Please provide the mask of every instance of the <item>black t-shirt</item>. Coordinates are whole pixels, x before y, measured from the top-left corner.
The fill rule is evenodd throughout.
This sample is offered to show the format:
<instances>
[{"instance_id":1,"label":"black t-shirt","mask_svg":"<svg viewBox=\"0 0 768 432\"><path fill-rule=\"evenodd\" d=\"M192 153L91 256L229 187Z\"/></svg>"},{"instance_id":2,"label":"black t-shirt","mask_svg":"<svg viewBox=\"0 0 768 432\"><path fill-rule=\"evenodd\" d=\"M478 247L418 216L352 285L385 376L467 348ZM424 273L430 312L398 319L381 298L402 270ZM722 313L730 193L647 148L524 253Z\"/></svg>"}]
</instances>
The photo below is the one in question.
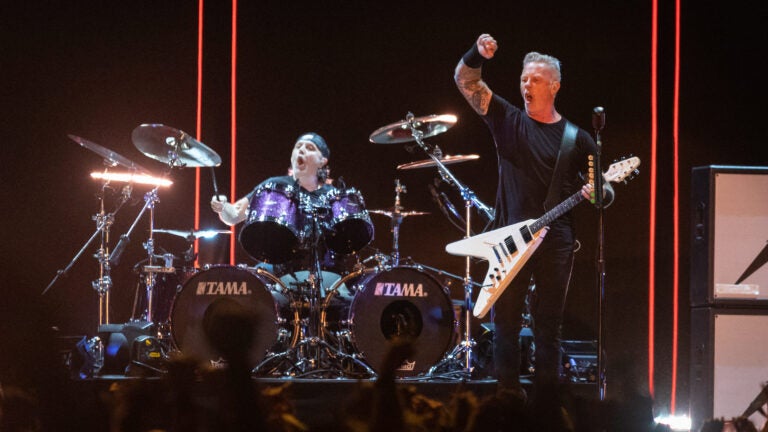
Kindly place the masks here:
<instances>
[{"instance_id":1,"label":"black t-shirt","mask_svg":"<svg viewBox=\"0 0 768 432\"><path fill-rule=\"evenodd\" d=\"M552 178L566 123L565 117L555 123L547 124L531 119L528 114L494 93L487 114L482 117L487 124L493 136L497 151L498 163L498 183L496 201L496 218L494 222L495 228L530 219L537 219L545 213L544 204ZM576 192L582 184L578 176L579 171L587 166L587 155L596 153L596 144L587 132L579 128L569 166L564 173L559 202ZM572 227L572 218L569 211L550 226Z\"/></svg>"},{"instance_id":2,"label":"black t-shirt","mask_svg":"<svg viewBox=\"0 0 768 432\"><path fill-rule=\"evenodd\" d=\"M247 196L249 202L253 202L252 197L259 189L268 188L282 190L286 190L288 189L296 193L300 193L313 204L321 204L323 197L336 188L328 184L322 184L322 186L316 190L311 192L301 187L298 181L291 176L274 176L263 181L252 190Z\"/></svg>"}]
</instances>

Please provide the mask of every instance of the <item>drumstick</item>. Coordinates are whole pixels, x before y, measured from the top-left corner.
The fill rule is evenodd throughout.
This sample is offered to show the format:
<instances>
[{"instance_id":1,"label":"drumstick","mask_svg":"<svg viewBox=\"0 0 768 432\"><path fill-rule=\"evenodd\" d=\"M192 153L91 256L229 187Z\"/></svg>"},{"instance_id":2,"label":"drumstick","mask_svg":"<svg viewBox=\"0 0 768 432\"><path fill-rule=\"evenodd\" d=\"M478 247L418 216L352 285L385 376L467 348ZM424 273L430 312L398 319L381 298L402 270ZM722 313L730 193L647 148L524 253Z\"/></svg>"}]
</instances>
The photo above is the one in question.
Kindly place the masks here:
<instances>
[{"instance_id":1,"label":"drumstick","mask_svg":"<svg viewBox=\"0 0 768 432\"><path fill-rule=\"evenodd\" d=\"M214 192L214 195L218 201L222 201L219 197L218 189L216 180L215 171L214 167L211 167L212 180Z\"/></svg>"}]
</instances>

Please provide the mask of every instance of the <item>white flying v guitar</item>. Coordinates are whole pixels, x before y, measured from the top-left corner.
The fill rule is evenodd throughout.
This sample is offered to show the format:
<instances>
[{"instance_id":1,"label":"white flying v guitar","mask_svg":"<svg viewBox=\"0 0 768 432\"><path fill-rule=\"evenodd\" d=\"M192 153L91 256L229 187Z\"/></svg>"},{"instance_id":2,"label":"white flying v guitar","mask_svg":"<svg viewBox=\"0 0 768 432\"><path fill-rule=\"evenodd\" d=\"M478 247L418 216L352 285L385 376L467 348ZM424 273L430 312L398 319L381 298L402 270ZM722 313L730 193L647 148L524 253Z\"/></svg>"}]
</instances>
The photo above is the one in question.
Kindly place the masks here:
<instances>
[{"instance_id":1,"label":"white flying v guitar","mask_svg":"<svg viewBox=\"0 0 768 432\"><path fill-rule=\"evenodd\" d=\"M488 272L473 309L474 317L483 318L530 257L542 242L549 228L549 224L584 200L580 190L536 220L531 219L467 238L448 244L445 249L449 254L485 259L489 264ZM603 176L606 182L621 182L634 173L640 162L639 157L633 157L611 164Z\"/></svg>"}]
</instances>

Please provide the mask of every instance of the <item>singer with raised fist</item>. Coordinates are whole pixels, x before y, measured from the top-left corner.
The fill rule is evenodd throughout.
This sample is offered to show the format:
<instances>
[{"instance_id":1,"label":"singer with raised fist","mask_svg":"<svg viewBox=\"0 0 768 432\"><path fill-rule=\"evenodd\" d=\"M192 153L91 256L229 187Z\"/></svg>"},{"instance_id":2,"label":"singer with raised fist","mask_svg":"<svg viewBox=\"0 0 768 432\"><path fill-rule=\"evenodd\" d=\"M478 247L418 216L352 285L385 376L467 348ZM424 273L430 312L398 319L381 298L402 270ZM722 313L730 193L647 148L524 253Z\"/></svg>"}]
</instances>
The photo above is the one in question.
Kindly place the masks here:
<instances>
[{"instance_id":1,"label":"singer with raised fist","mask_svg":"<svg viewBox=\"0 0 768 432\"><path fill-rule=\"evenodd\" d=\"M489 34L481 34L456 66L454 79L460 92L487 125L492 135L498 158L498 179L493 230L529 219L535 219L580 189L583 195L588 198L592 188L580 179L580 173L588 168L588 155L596 153L596 145L589 133L567 121L555 108L556 97L561 87L560 60L534 51L525 55L519 80L521 104L514 104L492 91L482 78L482 66L495 56L499 48L497 40ZM553 400L559 380L561 327L565 302L572 271L576 241L572 214L568 212L553 222L541 245L495 303L494 365L499 384L499 395L527 398L529 404L539 408ZM531 283L535 283L534 297L531 302L535 347L535 367L533 393L527 396L520 383L521 354L519 340L526 297ZM611 201L613 195L610 185L605 185L604 206Z\"/></svg>"}]
</instances>

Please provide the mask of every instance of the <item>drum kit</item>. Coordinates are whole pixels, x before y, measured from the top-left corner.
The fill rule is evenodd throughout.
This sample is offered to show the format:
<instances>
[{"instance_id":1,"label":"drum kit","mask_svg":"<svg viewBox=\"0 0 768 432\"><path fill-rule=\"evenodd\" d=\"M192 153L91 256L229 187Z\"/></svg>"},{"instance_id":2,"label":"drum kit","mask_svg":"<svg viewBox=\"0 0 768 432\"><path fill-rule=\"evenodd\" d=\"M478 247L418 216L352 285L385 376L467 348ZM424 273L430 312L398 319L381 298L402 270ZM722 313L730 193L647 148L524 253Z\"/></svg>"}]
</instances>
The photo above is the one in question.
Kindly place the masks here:
<instances>
[{"instance_id":1,"label":"drum kit","mask_svg":"<svg viewBox=\"0 0 768 432\"><path fill-rule=\"evenodd\" d=\"M219 166L222 160L216 152L182 131L160 124L143 124L132 130L132 142L143 154L169 167L161 178L123 156L80 137L69 135L73 141L103 157L105 169L91 176L102 181L99 212L94 218L97 229L68 265L58 273L44 291L44 295L98 238L99 278L91 283L99 296L99 326L109 325L110 270L117 265L139 221L148 213L149 237L142 242L148 258L137 264L144 292L136 294L131 320L147 323L164 360L179 353L201 360L207 366L217 367L227 360L210 338L211 323L232 311L249 315L254 325L252 341L243 343L255 377L375 378L381 371L387 352L393 343L408 342L416 348L395 372L397 378L468 378L472 371L471 292L475 284L469 275L469 257L463 278L400 258L399 229L405 218L429 214L421 211L406 211L401 204L401 195L407 192L406 186L396 179L394 205L386 209L366 209L362 195L355 189L335 189L312 199L302 188L280 183L264 183L254 191L238 240L245 253L261 264L253 266L206 265L196 269L193 244L197 239L232 233L228 230L180 230L155 228L153 219L159 188L172 185L169 174L176 168ZM402 170L436 167L443 181L457 188L465 202L467 236L472 206L490 220L494 213L474 196L445 166L478 159L479 155L443 155L439 148L426 145L423 140L446 131L456 123L455 115L414 116L410 112L405 120L379 128L369 136L372 144L416 143L430 158L397 166ZM126 233L120 236L116 246L110 251L110 229L120 208L129 200L135 184L149 185L152 189L144 195L145 204ZM370 214L386 217L391 222L392 250L390 254L376 253L362 260L359 255L373 241L374 228ZM155 233L181 237L190 244L181 260L172 254L156 254ZM459 309L437 277L446 275L464 281L464 303ZM339 274L322 265L325 252L334 257L353 257L354 263ZM104 194L109 184L124 183L121 196L114 210L107 213ZM310 263L298 270L287 265L307 255ZM131 364L146 365L132 355ZM463 313L464 333L458 334Z\"/></svg>"}]
</instances>

